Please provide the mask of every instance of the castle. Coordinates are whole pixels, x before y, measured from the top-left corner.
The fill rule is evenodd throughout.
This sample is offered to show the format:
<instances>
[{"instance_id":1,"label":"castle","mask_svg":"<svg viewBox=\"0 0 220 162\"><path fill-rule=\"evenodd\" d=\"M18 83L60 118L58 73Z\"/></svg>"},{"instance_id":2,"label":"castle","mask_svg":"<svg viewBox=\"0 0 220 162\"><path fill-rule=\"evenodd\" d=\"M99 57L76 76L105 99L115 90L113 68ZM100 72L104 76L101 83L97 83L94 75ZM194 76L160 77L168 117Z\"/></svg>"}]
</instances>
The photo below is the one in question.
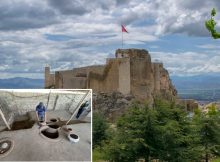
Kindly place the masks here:
<instances>
[{"instance_id":1,"label":"castle","mask_svg":"<svg viewBox=\"0 0 220 162\"><path fill-rule=\"evenodd\" d=\"M164 68L162 63L156 62L152 62L150 54L146 50L142 49L118 49L115 54L115 58L107 58L105 65L97 65L78 68L75 68L71 70L57 71L53 74L50 73L50 67L45 67L45 88L50 88L81 89L93 89L93 92L120 92L125 95L132 94L135 98L142 99L146 99L152 101L154 96L157 95L174 98L177 94L177 92L171 81L169 77L168 71Z\"/></svg>"}]
</instances>

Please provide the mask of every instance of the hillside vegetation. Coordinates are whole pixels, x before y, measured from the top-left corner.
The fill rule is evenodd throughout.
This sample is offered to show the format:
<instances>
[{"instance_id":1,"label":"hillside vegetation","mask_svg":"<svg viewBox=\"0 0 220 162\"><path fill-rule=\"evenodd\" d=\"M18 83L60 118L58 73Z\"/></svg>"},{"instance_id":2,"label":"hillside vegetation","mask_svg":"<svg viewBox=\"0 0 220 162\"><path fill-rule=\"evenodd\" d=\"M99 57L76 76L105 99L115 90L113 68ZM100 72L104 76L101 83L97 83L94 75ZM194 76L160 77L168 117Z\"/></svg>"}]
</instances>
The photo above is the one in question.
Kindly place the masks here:
<instances>
[{"instance_id":1,"label":"hillside vegetation","mask_svg":"<svg viewBox=\"0 0 220 162\"><path fill-rule=\"evenodd\" d=\"M167 101L156 100L153 108L136 104L131 107L123 116L118 119L116 123L108 123L101 114L95 113L93 120L93 160L96 161L103 160L115 162L130 162L137 161L141 159L148 161L155 159L162 161L177 162L192 162L204 160L207 162L211 159L214 159L220 156L220 114L214 106L210 106L209 111L207 114L201 112L199 109L195 110L195 114L191 119L188 115L182 108L182 107Z\"/></svg>"}]
</instances>

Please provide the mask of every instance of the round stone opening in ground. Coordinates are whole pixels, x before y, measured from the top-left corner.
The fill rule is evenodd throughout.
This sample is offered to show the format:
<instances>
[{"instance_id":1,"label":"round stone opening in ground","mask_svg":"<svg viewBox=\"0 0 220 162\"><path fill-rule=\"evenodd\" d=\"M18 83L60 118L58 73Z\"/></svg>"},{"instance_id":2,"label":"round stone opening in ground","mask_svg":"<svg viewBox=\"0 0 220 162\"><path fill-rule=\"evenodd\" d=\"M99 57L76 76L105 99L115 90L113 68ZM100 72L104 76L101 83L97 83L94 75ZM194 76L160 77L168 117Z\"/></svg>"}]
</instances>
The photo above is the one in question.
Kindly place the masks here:
<instances>
[{"instance_id":1,"label":"round stone opening in ground","mask_svg":"<svg viewBox=\"0 0 220 162\"><path fill-rule=\"evenodd\" d=\"M57 131L53 133L49 132L47 128L45 131L44 129L41 133L45 136L52 139L55 139L59 137L59 135L58 131Z\"/></svg>"},{"instance_id":2,"label":"round stone opening in ground","mask_svg":"<svg viewBox=\"0 0 220 162\"><path fill-rule=\"evenodd\" d=\"M0 158L3 157L4 157L9 154L12 150L14 146L14 142L10 139L8 138L4 138L0 140Z\"/></svg>"},{"instance_id":3,"label":"round stone opening in ground","mask_svg":"<svg viewBox=\"0 0 220 162\"><path fill-rule=\"evenodd\" d=\"M53 118L49 120L52 122L57 122L57 119Z\"/></svg>"},{"instance_id":4,"label":"round stone opening in ground","mask_svg":"<svg viewBox=\"0 0 220 162\"><path fill-rule=\"evenodd\" d=\"M40 128L40 134L44 139L48 139L47 140L56 142L60 140L59 135L59 131L56 129L51 128L47 126L44 126Z\"/></svg>"},{"instance_id":5,"label":"round stone opening in ground","mask_svg":"<svg viewBox=\"0 0 220 162\"><path fill-rule=\"evenodd\" d=\"M59 127L59 125L51 124L53 125L49 125L47 126L54 129L58 129Z\"/></svg>"}]
</instances>

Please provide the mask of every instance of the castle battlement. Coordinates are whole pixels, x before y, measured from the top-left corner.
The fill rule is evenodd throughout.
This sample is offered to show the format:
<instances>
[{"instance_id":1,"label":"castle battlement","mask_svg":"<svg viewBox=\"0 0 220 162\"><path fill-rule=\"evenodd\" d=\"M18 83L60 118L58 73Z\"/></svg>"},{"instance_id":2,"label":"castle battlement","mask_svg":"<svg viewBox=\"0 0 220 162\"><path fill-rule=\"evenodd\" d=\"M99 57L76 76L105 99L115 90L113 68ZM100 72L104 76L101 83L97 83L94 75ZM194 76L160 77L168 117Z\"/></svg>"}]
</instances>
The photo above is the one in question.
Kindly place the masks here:
<instances>
[{"instance_id":1,"label":"castle battlement","mask_svg":"<svg viewBox=\"0 0 220 162\"><path fill-rule=\"evenodd\" d=\"M118 49L117 51L116 49L115 57L118 58L132 58L136 57L139 58L143 58L148 57L149 54L147 50L141 49Z\"/></svg>"}]
</instances>

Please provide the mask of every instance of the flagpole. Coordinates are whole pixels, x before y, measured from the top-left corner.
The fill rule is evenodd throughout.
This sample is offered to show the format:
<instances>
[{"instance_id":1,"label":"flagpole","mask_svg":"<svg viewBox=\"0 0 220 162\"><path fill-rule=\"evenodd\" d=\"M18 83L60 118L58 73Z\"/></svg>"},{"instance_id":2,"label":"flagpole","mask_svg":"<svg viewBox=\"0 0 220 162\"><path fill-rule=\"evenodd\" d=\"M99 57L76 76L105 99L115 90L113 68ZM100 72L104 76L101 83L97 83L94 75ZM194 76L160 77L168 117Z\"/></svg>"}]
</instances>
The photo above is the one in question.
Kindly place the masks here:
<instances>
[{"instance_id":1,"label":"flagpole","mask_svg":"<svg viewBox=\"0 0 220 162\"><path fill-rule=\"evenodd\" d=\"M123 48L123 31L121 31L122 33L122 50Z\"/></svg>"},{"instance_id":2,"label":"flagpole","mask_svg":"<svg viewBox=\"0 0 220 162\"><path fill-rule=\"evenodd\" d=\"M123 32L129 33L128 32L124 26L122 24L121 26L122 38L122 50L123 48L123 40L124 42L123 37Z\"/></svg>"}]
</instances>

